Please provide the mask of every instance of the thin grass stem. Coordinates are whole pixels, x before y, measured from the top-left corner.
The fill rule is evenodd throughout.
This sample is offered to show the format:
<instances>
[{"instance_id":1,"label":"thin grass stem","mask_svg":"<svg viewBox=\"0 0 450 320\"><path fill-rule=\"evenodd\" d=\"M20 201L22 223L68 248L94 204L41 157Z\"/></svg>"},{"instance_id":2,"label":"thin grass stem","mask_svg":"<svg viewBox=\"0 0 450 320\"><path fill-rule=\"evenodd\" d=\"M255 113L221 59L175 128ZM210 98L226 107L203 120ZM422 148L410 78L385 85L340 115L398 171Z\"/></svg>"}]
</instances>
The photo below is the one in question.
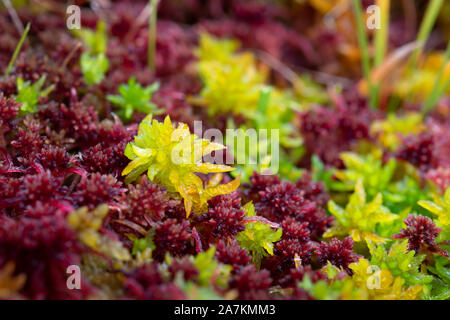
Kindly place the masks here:
<instances>
[{"instance_id":1,"label":"thin grass stem","mask_svg":"<svg viewBox=\"0 0 450 320\"><path fill-rule=\"evenodd\" d=\"M28 23L17 45L14 52L12 57L9 63L5 72L6 77L10 72L23 44L23 43L29 32L30 28L30 23Z\"/></svg>"},{"instance_id":2,"label":"thin grass stem","mask_svg":"<svg viewBox=\"0 0 450 320\"><path fill-rule=\"evenodd\" d=\"M352 0L354 13L356 22L358 42L361 50L362 59L362 68L364 77L366 81L369 90L370 104L372 108L376 108L376 105L372 104L375 102L374 96L376 95L376 88L374 88L371 82L370 75L371 65L370 61L368 39L365 30L363 18L364 14L362 9L361 0Z\"/></svg>"},{"instance_id":3,"label":"thin grass stem","mask_svg":"<svg viewBox=\"0 0 450 320\"><path fill-rule=\"evenodd\" d=\"M443 75L447 64L450 59L450 42L449 42L445 53L444 60L437 75L433 89L425 101L422 113L425 114L432 110L436 105L440 98L445 92L447 88L450 83L450 76L446 79L444 83L441 85Z\"/></svg>"},{"instance_id":4,"label":"thin grass stem","mask_svg":"<svg viewBox=\"0 0 450 320\"><path fill-rule=\"evenodd\" d=\"M438 16L439 12L444 0L431 0L427 8L423 19L420 26L417 38L417 41L423 43L423 45L415 50L411 56L410 63L410 71L416 67L420 53L421 53L428 39L432 29Z\"/></svg>"},{"instance_id":5,"label":"thin grass stem","mask_svg":"<svg viewBox=\"0 0 450 320\"><path fill-rule=\"evenodd\" d=\"M390 4L390 0L377 0L376 4L377 4L380 9L380 28L376 29L374 42L375 44L374 67L380 66L384 60L387 50L388 37L389 27L389 18ZM377 108L379 107L381 86L380 84L373 84L373 93L370 104Z\"/></svg>"},{"instance_id":6,"label":"thin grass stem","mask_svg":"<svg viewBox=\"0 0 450 320\"><path fill-rule=\"evenodd\" d=\"M155 71L155 66L156 44L157 21L157 12L158 0L149 0L150 2L149 28L148 51L148 64L149 68L153 71Z\"/></svg>"}]
</instances>

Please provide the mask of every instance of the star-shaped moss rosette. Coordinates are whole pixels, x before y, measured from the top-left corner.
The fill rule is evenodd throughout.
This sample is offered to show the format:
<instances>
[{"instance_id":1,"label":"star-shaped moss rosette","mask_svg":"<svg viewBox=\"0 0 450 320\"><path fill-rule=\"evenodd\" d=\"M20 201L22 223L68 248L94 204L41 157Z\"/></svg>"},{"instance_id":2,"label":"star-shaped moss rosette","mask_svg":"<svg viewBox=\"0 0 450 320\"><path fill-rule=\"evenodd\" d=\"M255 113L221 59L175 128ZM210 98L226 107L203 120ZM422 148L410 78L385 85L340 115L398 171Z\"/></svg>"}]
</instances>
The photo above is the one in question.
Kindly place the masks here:
<instances>
[{"instance_id":1,"label":"star-shaped moss rosette","mask_svg":"<svg viewBox=\"0 0 450 320\"><path fill-rule=\"evenodd\" d=\"M328 276L327 280L312 281L307 273L298 284L299 287L307 291L313 297L318 300L332 300L336 299L347 300L414 300L419 299L423 292L423 285L408 285L405 280L398 276L394 276L388 269L378 267L366 259L362 258L348 266L353 270L353 276L346 276L341 270L330 264L321 269Z\"/></svg>"},{"instance_id":2,"label":"star-shaped moss rosette","mask_svg":"<svg viewBox=\"0 0 450 320\"><path fill-rule=\"evenodd\" d=\"M104 21L100 20L97 24L95 31L88 28L83 28L80 30L74 29L73 33L77 38L81 39L86 49L82 54L80 58L80 64L83 75L84 81L87 85L92 86L100 83L104 78L109 68L109 60L106 53L108 45L108 38L107 27Z\"/></svg>"},{"instance_id":3,"label":"star-shaped moss rosette","mask_svg":"<svg viewBox=\"0 0 450 320\"><path fill-rule=\"evenodd\" d=\"M150 102L153 93L157 91L159 87L159 83L157 82L147 87L143 87L138 83L137 83L135 78L130 78L127 84L121 84L118 89L119 95L108 95L107 99L119 108L118 115L124 120L129 121L135 110L147 114L153 113L151 114L155 115L165 112L162 110L157 110L157 106Z\"/></svg>"},{"instance_id":4,"label":"star-shaped moss rosette","mask_svg":"<svg viewBox=\"0 0 450 320\"><path fill-rule=\"evenodd\" d=\"M246 223L245 230L239 233L236 238L242 247L248 249L252 256L255 264L259 266L263 258L273 254L274 243L280 240L282 235L282 228L273 229L274 225L267 220L263 219L256 219L254 222ZM252 217L256 217L255 209L252 202L248 202L243 208L247 218ZM247 220L251 222L251 218Z\"/></svg>"},{"instance_id":5,"label":"star-shaped moss rosette","mask_svg":"<svg viewBox=\"0 0 450 320\"><path fill-rule=\"evenodd\" d=\"M354 274L352 278L352 281L355 287L358 288L358 295L361 299L384 300L414 300L419 298L423 291L423 286L419 284L407 285L405 281L402 277L393 275L391 271L385 268L381 268L376 266L372 263L365 259L361 259L356 263L352 263L349 267L353 270ZM372 273L367 271L372 269Z\"/></svg>"},{"instance_id":6,"label":"star-shaped moss rosette","mask_svg":"<svg viewBox=\"0 0 450 320\"><path fill-rule=\"evenodd\" d=\"M390 223L399 218L382 205L382 196L379 192L370 203L366 203L366 193L363 186L362 179L358 179L355 187L355 191L350 197L349 201L344 209L338 205L331 199L328 203L328 209L332 215L336 217L336 222L324 235L324 237L343 236L349 234L356 243L365 239L369 239L375 242L382 242L388 240L377 235L377 228L379 224Z\"/></svg>"},{"instance_id":7,"label":"star-shaped moss rosette","mask_svg":"<svg viewBox=\"0 0 450 320\"><path fill-rule=\"evenodd\" d=\"M165 187L169 192L178 193L184 200L186 215L189 216L192 210L197 213L203 213L207 208L207 201L213 197L218 195L230 193L237 189L240 183L240 177L226 184L211 183L205 187L202 180L195 173L219 173L231 171L235 169L229 166L202 162L202 158L214 151L225 149L226 147L218 143L214 143L204 139L200 139L195 135L190 133L189 128L186 124L180 124L175 129L168 115L162 123L154 119L149 115L140 123L138 133L133 142L129 143L125 150L125 155L131 161L121 174L127 176L125 180L128 183L135 180L146 171L150 180Z\"/></svg>"},{"instance_id":8,"label":"star-shaped moss rosette","mask_svg":"<svg viewBox=\"0 0 450 320\"><path fill-rule=\"evenodd\" d=\"M236 114L245 114L256 109L258 102L260 91L265 86L266 74L257 67L255 56L250 52L246 52L238 54L234 52L238 47L238 43L226 40L220 40L204 33L200 39L200 46L196 53L200 59L198 63L198 67L199 73L204 85L198 97L191 97L191 102L198 105L207 106L209 115L221 114L229 112Z\"/></svg>"},{"instance_id":9,"label":"star-shaped moss rosette","mask_svg":"<svg viewBox=\"0 0 450 320\"><path fill-rule=\"evenodd\" d=\"M390 159L384 166L381 159L381 150L375 150L373 154L361 155L351 152L346 152L339 154L346 168L343 170L335 170L334 175L341 181L333 183L333 189L339 191L349 191L353 190L358 179L360 178L370 201L376 194L385 190L391 181L397 166L395 159Z\"/></svg>"},{"instance_id":10,"label":"star-shaped moss rosette","mask_svg":"<svg viewBox=\"0 0 450 320\"><path fill-rule=\"evenodd\" d=\"M45 89L42 89L45 83L46 79L46 75L44 75L39 78L39 80L33 83L30 81L25 81L20 77L17 78L17 91L16 102L21 103L20 110L20 114L33 113L38 112L37 107L39 99L48 96L54 88L54 84L50 86Z\"/></svg>"},{"instance_id":11,"label":"star-shaped moss rosette","mask_svg":"<svg viewBox=\"0 0 450 320\"><path fill-rule=\"evenodd\" d=\"M386 148L394 152L401 144L401 135L419 134L427 128L423 123L423 116L419 113L410 112L402 116L398 116L394 113L388 114L386 119L374 122L370 128L371 134L375 135L380 143Z\"/></svg>"},{"instance_id":12,"label":"star-shaped moss rosette","mask_svg":"<svg viewBox=\"0 0 450 320\"><path fill-rule=\"evenodd\" d=\"M406 174L403 179L393 182L388 185L387 189L382 192L384 205L390 209L393 212L399 213L406 209L410 209L411 212L415 212L423 214L428 212L416 202L423 200L431 199L431 193L428 187L421 184L420 178L416 178Z\"/></svg>"},{"instance_id":13,"label":"star-shaped moss rosette","mask_svg":"<svg viewBox=\"0 0 450 320\"><path fill-rule=\"evenodd\" d=\"M401 241L394 241L390 248L388 250L386 244L376 244L370 240L366 240L371 256L370 264L379 266L380 268L389 270L395 278L398 276L405 280L405 283L409 285L417 285L417 284L425 286L433 280L432 276L422 272L421 267L426 255L424 254L419 254L413 250L409 250L407 240Z\"/></svg>"},{"instance_id":14,"label":"star-shaped moss rosette","mask_svg":"<svg viewBox=\"0 0 450 320\"><path fill-rule=\"evenodd\" d=\"M442 228L442 230L437 240L439 242L450 241L450 187L448 187L445 192L444 196L442 198L439 194L435 193L433 199L435 201L422 200L418 201L418 204L432 213L437 217L434 219L436 226Z\"/></svg>"},{"instance_id":15,"label":"star-shaped moss rosette","mask_svg":"<svg viewBox=\"0 0 450 320\"><path fill-rule=\"evenodd\" d=\"M67 219L68 224L78 233L78 239L88 247L94 250L119 261L130 261L131 256L127 248L124 247L122 242L113 239L100 233L99 230L109 210L108 205L103 204L96 207L93 211L89 211L87 207L82 207L68 214Z\"/></svg>"}]
</instances>

